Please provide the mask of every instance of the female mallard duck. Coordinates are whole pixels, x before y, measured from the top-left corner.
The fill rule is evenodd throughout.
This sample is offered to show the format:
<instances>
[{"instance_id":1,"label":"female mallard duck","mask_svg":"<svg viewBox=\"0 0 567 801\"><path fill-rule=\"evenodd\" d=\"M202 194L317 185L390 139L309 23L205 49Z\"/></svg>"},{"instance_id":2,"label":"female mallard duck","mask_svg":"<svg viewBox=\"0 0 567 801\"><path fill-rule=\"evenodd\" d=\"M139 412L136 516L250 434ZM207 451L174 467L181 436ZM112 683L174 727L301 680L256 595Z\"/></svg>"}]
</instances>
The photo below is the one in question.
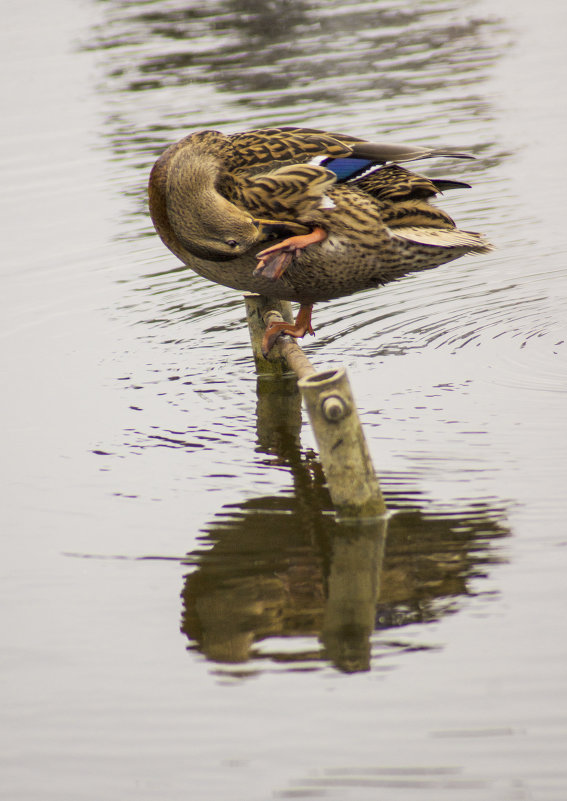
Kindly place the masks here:
<instances>
[{"instance_id":1,"label":"female mallard duck","mask_svg":"<svg viewBox=\"0 0 567 801\"><path fill-rule=\"evenodd\" d=\"M455 152L420 147L371 143L345 135L285 126L229 135L214 131L195 132L168 148L153 166L149 184L149 208L155 228L166 246L194 271L212 281L237 289L298 302L302 305L295 324L279 323L268 327L263 345L266 354L281 331L296 337L311 332L312 303L332 299L386 283L409 272L435 267L471 252L484 253L492 248L481 234L459 230L449 215L430 204L429 199L445 189L469 186L461 182L426 178L402 168L396 163L433 156L468 157ZM266 249L268 240L279 240Z\"/></svg>"}]
</instances>

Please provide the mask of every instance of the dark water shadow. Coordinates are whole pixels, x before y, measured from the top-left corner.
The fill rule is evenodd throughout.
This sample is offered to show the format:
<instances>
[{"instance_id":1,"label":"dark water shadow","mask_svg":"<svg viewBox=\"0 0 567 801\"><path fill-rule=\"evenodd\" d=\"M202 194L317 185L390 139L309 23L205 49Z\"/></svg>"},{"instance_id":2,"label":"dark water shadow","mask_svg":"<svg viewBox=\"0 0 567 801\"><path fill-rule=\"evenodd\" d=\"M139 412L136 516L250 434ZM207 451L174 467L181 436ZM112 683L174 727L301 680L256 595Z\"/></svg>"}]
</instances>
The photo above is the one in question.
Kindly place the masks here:
<instances>
[{"instance_id":1,"label":"dark water shadow","mask_svg":"<svg viewBox=\"0 0 567 801\"><path fill-rule=\"evenodd\" d=\"M302 450L299 439L301 421L300 398L293 378L259 380L258 391L258 451L266 456L266 467L276 464L290 469L294 488L290 494L270 495L223 507L202 533L200 547L189 553L183 562L193 568L185 578L181 629L193 649L238 677L278 666L301 671L330 665L346 674L369 670L386 656L434 646L401 638L398 630L410 624L425 624L459 610L465 597L478 593L477 580L487 576L491 565L501 561L494 542L508 534L500 510L483 505L454 515L432 516L416 502L412 505L407 492L389 503L392 513L387 519L349 526L336 520L316 453Z\"/></svg>"}]
</instances>

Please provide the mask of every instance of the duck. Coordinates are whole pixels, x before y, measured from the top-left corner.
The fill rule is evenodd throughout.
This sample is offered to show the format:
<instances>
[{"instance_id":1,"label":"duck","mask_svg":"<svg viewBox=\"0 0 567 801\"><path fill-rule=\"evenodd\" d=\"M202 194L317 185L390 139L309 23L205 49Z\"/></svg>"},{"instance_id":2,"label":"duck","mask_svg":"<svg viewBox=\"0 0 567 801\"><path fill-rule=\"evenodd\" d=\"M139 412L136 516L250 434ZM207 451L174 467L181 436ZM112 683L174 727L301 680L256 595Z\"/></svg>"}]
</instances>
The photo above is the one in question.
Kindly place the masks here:
<instances>
[{"instance_id":1,"label":"duck","mask_svg":"<svg viewBox=\"0 0 567 801\"><path fill-rule=\"evenodd\" d=\"M459 229L451 217L431 201L446 190L471 187L462 181L426 177L400 165L425 158L473 158L455 149L377 142L315 129L285 126L227 134L214 130L196 131L169 146L156 161L149 176L149 210L155 228L163 243L189 268L210 281L238 290L300 303L300 310L294 323L272 323L267 329L261 347L266 357L280 333L298 338L312 332L312 305L381 286L407 274L435 267L470 253L486 253L493 248L483 234Z\"/></svg>"}]
</instances>

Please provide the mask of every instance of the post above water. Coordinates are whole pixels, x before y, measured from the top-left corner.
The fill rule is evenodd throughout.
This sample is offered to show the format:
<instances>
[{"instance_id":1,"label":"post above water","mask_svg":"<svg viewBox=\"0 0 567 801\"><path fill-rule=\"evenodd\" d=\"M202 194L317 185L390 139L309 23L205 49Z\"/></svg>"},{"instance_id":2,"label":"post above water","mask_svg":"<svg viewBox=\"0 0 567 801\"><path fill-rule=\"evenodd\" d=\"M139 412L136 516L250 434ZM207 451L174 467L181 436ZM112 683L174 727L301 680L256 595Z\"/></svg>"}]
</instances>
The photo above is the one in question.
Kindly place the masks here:
<instances>
[{"instance_id":1,"label":"post above water","mask_svg":"<svg viewBox=\"0 0 567 801\"><path fill-rule=\"evenodd\" d=\"M287 370L295 372L317 443L321 462L335 509L340 518L368 519L383 516L386 512L386 507L374 469L346 372L343 368L318 372L295 341L290 336L280 336L266 360L262 355L261 343L266 325L272 320L292 321L291 304L257 295L247 295L245 299L250 333L257 369L260 374L281 374Z\"/></svg>"},{"instance_id":2,"label":"post above water","mask_svg":"<svg viewBox=\"0 0 567 801\"><path fill-rule=\"evenodd\" d=\"M345 518L370 518L385 514L386 508L367 445L346 372L343 368L312 374L299 380L298 384L303 397L318 446L319 453L333 502L339 516Z\"/></svg>"}]
</instances>

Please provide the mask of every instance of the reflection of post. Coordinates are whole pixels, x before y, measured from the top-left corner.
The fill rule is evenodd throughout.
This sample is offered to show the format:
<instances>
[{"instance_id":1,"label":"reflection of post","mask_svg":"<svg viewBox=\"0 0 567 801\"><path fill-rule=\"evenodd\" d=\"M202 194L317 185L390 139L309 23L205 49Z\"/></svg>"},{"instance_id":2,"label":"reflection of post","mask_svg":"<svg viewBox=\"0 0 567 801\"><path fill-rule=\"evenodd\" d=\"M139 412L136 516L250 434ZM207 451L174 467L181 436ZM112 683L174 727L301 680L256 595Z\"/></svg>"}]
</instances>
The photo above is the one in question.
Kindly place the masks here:
<instances>
[{"instance_id":1,"label":"reflection of post","mask_svg":"<svg viewBox=\"0 0 567 801\"><path fill-rule=\"evenodd\" d=\"M387 521L383 519L372 524L360 525L350 531L347 527L344 533L334 534L332 541L332 557L328 579L328 592L321 637L329 658L339 669L349 673L370 669L370 638L375 625L376 604L379 596L380 578L384 553L384 547Z\"/></svg>"},{"instance_id":2,"label":"reflection of post","mask_svg":"<svg viewBox=\"0 0 567 801\"><path fill-rule=\"evenodd\" d=\"M259 448L266 453L274 453L283 458L289 458L291 453L298 453L300 448L301 414L301 397L293 375L274 378L270 376L259 376L257 384L257 433Z\"/></svg>"}]
</instances>

